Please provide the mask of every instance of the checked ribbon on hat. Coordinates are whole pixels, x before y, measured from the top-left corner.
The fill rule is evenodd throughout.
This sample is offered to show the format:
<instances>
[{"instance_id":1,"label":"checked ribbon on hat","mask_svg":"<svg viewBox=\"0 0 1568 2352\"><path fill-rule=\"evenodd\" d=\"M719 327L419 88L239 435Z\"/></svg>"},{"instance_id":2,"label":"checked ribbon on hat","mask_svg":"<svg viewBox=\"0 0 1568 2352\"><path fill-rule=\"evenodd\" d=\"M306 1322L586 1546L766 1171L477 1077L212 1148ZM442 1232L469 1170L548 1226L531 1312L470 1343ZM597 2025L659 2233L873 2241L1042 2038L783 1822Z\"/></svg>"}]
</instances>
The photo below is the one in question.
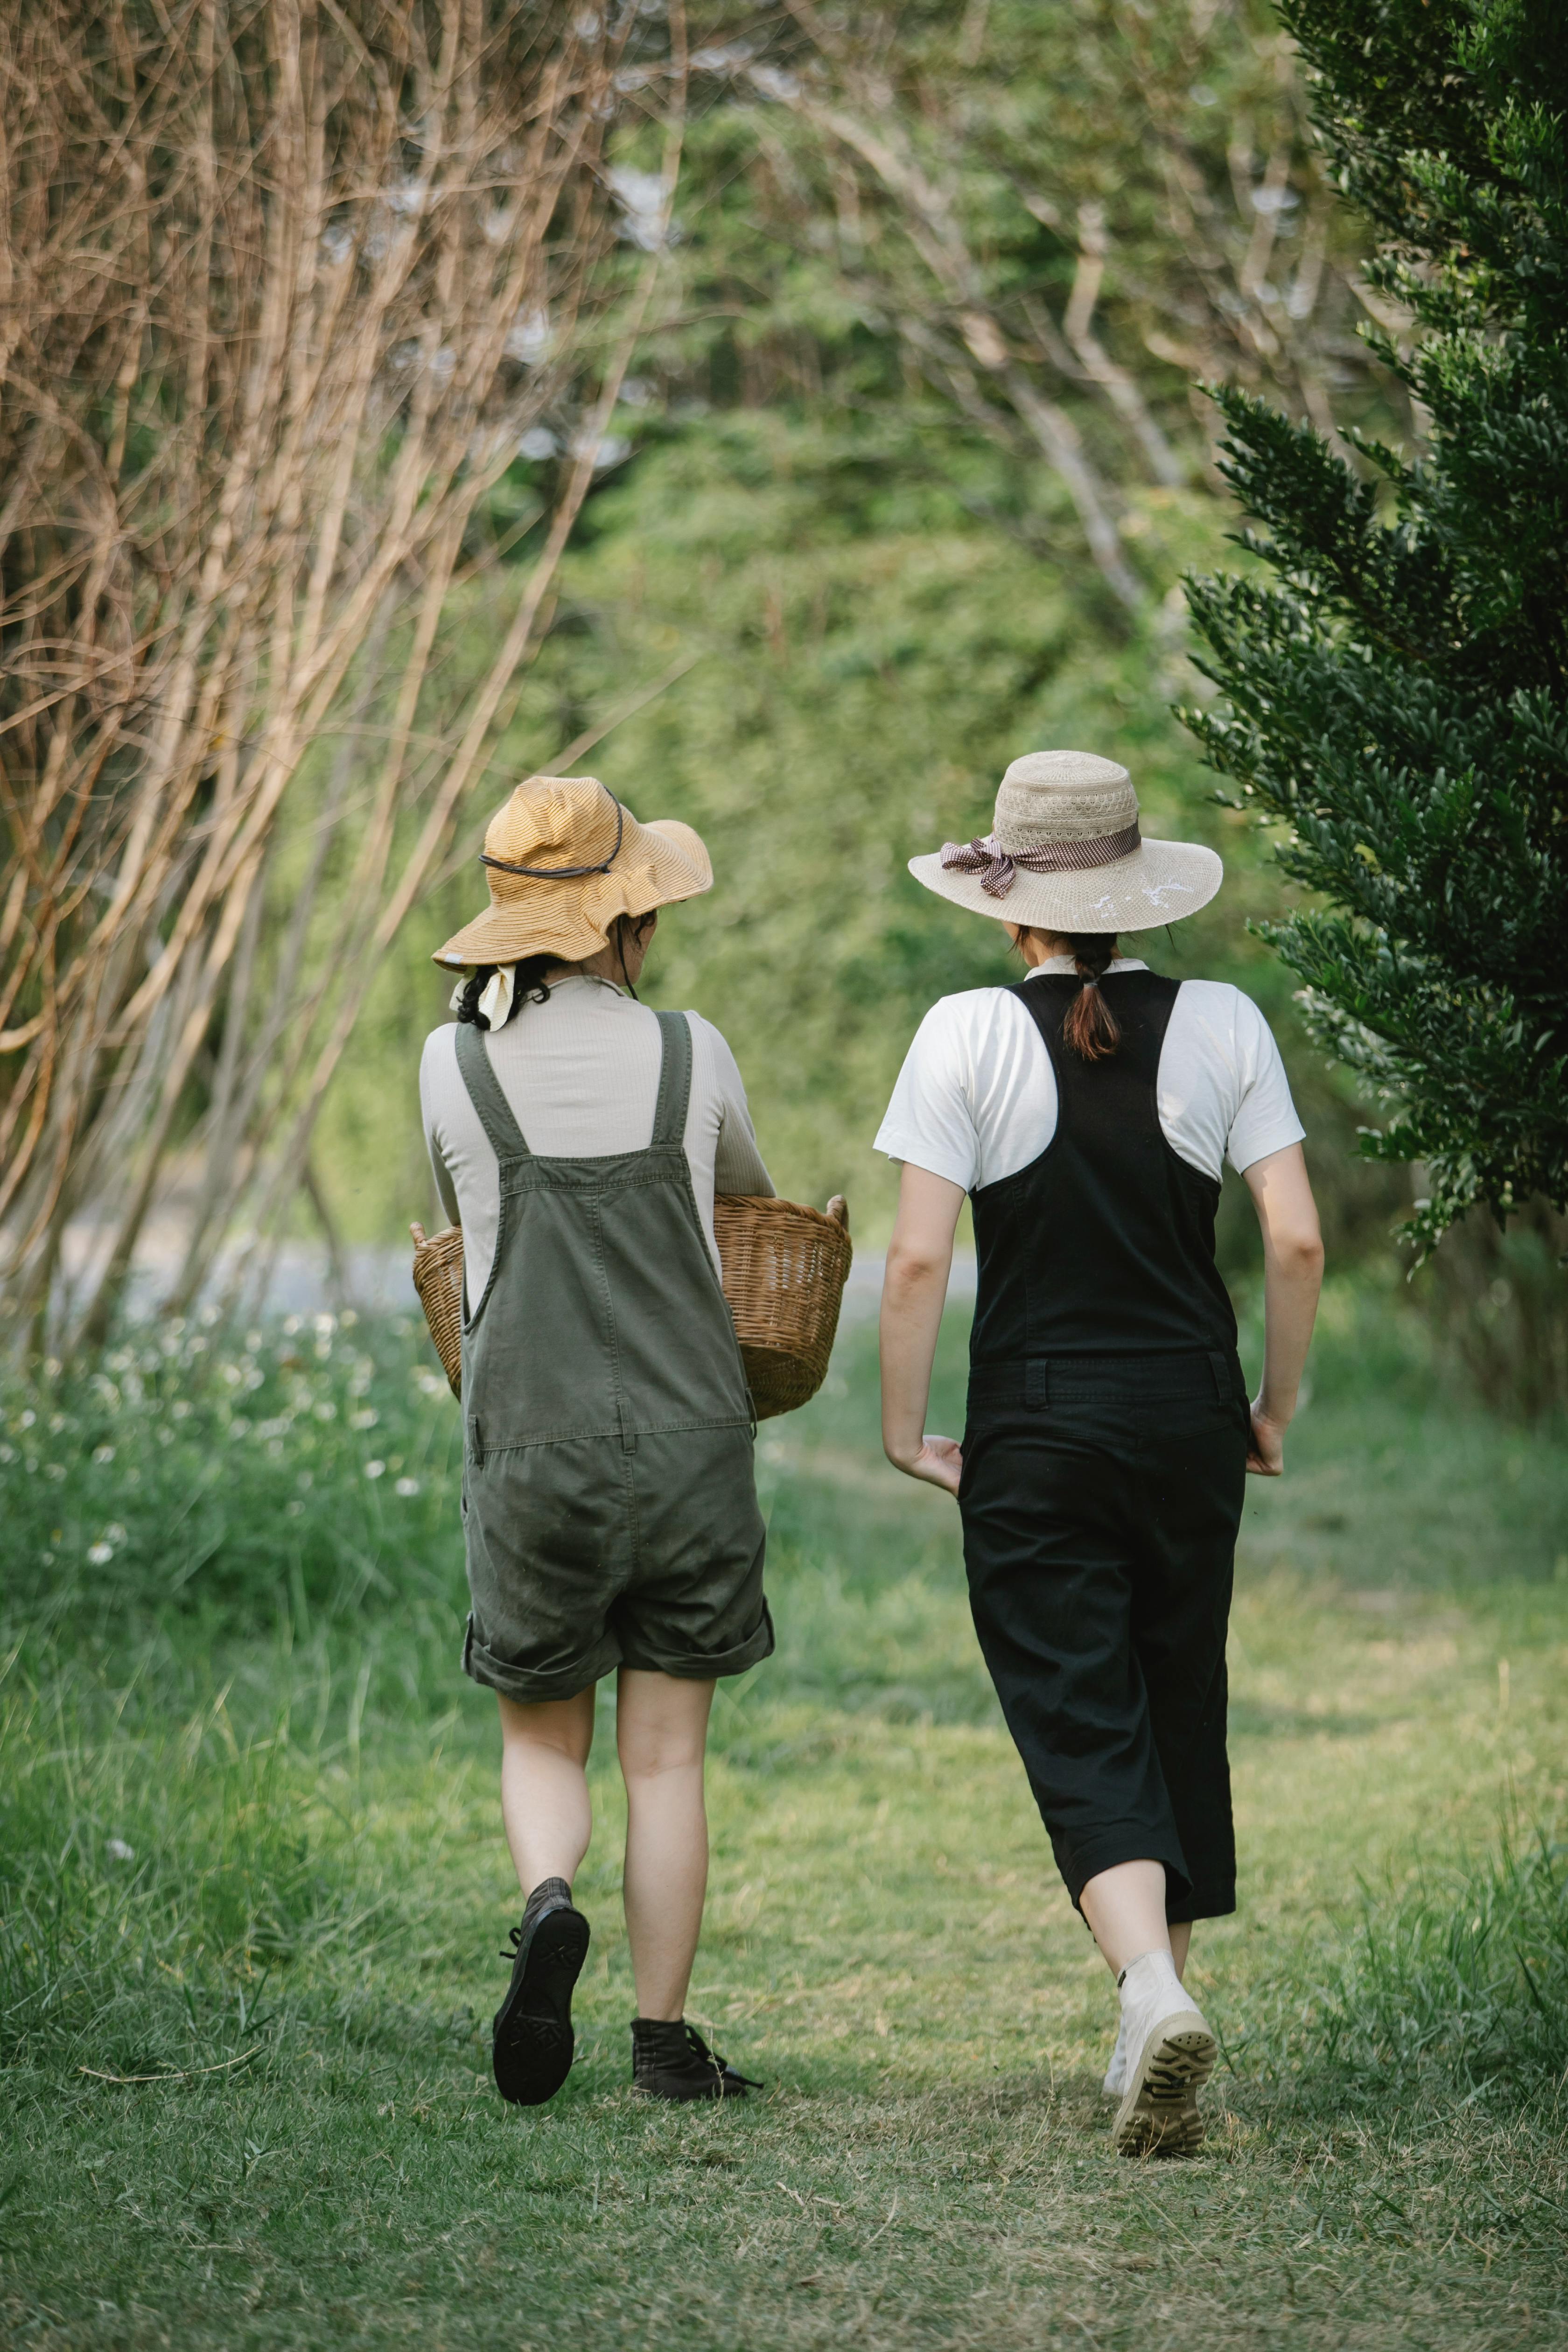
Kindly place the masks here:
<instances>
[{"instance_id":1,"label":"checked ribbon on hat","mask_svg":"<svg viewBox=\"0 0 1568 2352\"><path fill-rule=\"evenodd\" d=\"M943 869L979 875L983 890L994 898L1002 898L1011 893L1019 867L1030 873L1048 874L1087 871L1107 865L1131 854L1142 843L1138 821L1111 835L1064 840L1009 851L1000 846L994 835L973 838L968 844L946 843L940 852Z\"/></svg>"}]
</instances>

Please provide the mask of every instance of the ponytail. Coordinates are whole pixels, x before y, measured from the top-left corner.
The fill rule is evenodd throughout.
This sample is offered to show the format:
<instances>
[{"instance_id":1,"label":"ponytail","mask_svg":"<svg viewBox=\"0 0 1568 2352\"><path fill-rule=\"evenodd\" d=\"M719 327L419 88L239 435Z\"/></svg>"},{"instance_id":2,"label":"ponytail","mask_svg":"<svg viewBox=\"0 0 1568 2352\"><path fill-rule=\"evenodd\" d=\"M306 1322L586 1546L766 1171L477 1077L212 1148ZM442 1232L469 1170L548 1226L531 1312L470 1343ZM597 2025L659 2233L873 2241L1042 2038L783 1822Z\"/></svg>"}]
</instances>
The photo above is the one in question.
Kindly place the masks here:
<instances>
[{"instance_id":1,"label":"ponytail","mask_svg":"<svg viewBox=\"0 0 1568 2352\"><path fill-rule=\"evenodd\" d=\"M1099 982L1116 955L1116 934L1067 934L1065 943L1073 954L1080 986L1065 1013L1062 1034L1068 1045L1084 1061L1092 1063L1113 1055L1120 1045L1121 1033L1118 1021L1104 999Z\"/></svg>"}]
</instances>

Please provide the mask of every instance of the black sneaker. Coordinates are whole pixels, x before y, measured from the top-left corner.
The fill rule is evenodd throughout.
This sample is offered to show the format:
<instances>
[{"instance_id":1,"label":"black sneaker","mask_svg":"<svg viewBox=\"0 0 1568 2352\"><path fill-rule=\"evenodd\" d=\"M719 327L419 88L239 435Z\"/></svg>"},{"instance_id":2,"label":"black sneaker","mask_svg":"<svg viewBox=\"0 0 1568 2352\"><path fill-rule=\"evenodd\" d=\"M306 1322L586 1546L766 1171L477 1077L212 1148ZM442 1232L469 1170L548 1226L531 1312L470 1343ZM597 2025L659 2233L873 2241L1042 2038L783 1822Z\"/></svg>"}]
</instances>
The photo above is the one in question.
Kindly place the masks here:
<instances>
[{"instance_id":1,"label":"black sneaker","mask_svg":"<svg viewBox=\"0 0 1568 2352\"><path fill-rule=\"evenodd\" d=\"M673 2101L697 2101L744 2096L762 2084L740 2074L721 2057L711 2052L700 2034L683 2021L671 2021L637 2018L632 2021L634 2088L647 2095Z\"/></svg>"},{"instance_id":2,"label":"black sneaker","mask_svg":"<svg viewBox=\"0 0 1568 2352\"><path fill-rule=\"evenodd\" d=\"M507 2101L527 2106L545 2103L561 2088L571 2068L574 2045L571 2017L571 1995L587 1952L591 1930L585 1917L573 1906L568 1883L554 1877L543 1882L530 1895L521 1925L510 1930L511 1977L508 1993L494 2019L493 2069L498 2089Z\"/></svg>"}]
</instances>

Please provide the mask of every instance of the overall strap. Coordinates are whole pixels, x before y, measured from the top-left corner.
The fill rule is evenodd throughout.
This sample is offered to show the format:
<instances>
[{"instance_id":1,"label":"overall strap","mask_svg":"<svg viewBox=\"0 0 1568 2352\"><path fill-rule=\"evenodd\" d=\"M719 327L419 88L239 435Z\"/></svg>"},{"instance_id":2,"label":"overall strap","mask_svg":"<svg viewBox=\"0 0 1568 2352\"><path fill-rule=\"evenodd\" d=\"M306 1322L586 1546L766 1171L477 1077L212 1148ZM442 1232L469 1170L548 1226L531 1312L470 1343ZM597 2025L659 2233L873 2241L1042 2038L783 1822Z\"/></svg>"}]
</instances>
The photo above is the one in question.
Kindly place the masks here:
<instances>
[{"instance_id":1,"label":"overall strap","mask_svg":"<svg viewBox=\"0 0 1568 2352\"><path fill-rule=\"evenodd\" d=\"M691 1034L685 1013L676 1011L659 1011L655 1014L660 1027L662 1050L660 1079L650 1148L681 1147L684 1139L693 1063Z\"/></svg>"},{"instance_id":2,"label":"overall strap","mask_svg":"<svg viewBox=\"0 0 1568 2352\"><path fill-rule=\"evenodd\" d=\"M458 1065L475 1110L500 1161L532 1157L497 1078L484 1043L484 1035L473 1022L457 1024L456 1051Z\"/></svg>"}]
</instances>

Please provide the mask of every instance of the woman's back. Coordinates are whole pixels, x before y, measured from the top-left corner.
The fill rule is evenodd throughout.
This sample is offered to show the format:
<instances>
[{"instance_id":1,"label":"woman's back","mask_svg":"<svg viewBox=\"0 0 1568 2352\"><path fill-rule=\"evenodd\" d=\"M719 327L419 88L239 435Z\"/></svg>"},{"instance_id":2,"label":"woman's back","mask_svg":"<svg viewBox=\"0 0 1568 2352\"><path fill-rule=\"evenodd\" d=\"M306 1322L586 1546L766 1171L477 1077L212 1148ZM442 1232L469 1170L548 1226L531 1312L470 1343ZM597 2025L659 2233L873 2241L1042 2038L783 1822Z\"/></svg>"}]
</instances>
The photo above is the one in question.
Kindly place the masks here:
<instances>
[{"instance_id":1,"label":"woman's back","mask_svg":"<svg viewBox=\"0 0 1568 2352\"><path fill-rule=\"evenodd\" d=\"M544 1004L525 1001L502 1028L484 1037L491 1069L531 1150L547 1157L596 1157L644 1149L651 1139L661 1064L658 1016L606 981L575 975L554 983ZM445 1024L427 1037L420 1070L421 1114L436 1181L447 1214L463 1227L469 1300L482 1297L494 1251L499 1202L498 1162L457 1065L457 1024ZM739 1070L721 1034L700 1015L689 1013L693 1072L683 1139L698 1210L716 1265L711 1208L715 1191L767 1196L774 1190L758 1150Z\"/></svg>"}]
</instances>

